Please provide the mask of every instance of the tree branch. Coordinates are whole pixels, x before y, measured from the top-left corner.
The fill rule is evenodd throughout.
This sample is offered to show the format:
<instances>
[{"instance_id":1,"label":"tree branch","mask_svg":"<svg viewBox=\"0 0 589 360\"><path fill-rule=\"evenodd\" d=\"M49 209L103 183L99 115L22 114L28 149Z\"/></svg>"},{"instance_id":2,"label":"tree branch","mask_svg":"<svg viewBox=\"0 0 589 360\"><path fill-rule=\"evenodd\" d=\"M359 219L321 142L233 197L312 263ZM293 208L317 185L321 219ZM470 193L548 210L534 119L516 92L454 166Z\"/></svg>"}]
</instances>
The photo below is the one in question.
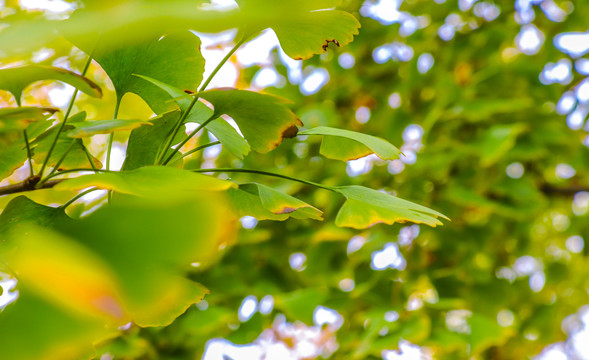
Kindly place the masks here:
<instances>
[{"instance_id":1,"label":"tree branch","mask_svg":"<svg viewBox=\"0 0 589 360\"><path fill-rule=\"evenodd\" d=\"M37 188L35 186L40 179L30 178L20 183L8 185L0 188L0 195L4 195L22 192L26 192L36 190L51 188L64 180L65 179L57 179L46 181L41 187Z\"/></svg>"}]
</instances>

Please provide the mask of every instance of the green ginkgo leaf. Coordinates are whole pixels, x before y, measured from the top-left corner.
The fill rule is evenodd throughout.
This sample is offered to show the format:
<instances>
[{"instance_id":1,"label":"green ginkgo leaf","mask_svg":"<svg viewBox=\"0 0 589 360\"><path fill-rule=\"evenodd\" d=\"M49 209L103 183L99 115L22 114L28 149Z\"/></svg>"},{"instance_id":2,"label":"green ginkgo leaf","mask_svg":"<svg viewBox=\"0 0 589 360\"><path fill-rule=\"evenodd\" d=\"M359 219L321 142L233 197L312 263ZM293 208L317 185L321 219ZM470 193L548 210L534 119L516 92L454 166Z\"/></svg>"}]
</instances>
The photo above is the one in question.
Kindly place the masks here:
<instances>
[{"instance_id":1,"label":"green ginkgo leaf","mask_svg":"<svg viewBox=\"0 0 589 360\"><path fill-rule=\"evenodd\" d=\"M294 197L264 185L255 183L241 184L238 189L232 190L229 193L232 201L239 214L242 216L250 215L260 220L285 220L289 217L297 219L307 219L322 220L322 212L314 207Z\"/></svg>"},{"instance_id":2,"label":"green ginkgo leaf","mask_svg":"<svg viewBox=\"0 0 589 360\"><path fill-rule=\"evenodd\" d=\"M334 187L333 190L340 193L346 197L346 201L339 211L336 218L336 226L349 227L357 229L364 229L379 223L391 224L408 222L423 223L433 227L443 224L438 219L438 217L448 219L446 216L436 211L386 193L365 187L355 186L344 186Z\"/></svg>"},{"instance_id":3,"label":"green ginkgo leaf","mask_svg":"<svg viewBox=\"0 0 589 360\"><path fill-rule=\"evenodd\" d=\"M22 106L15 108L6 108L0 109L0 130L1 132L7 122L16 121L21 121L26 124L44 119L49 115L53 114L59 111L59 109L48 107Z\"/></svg>"},{"instance_id":4,"label":"green ginkgo leaf","mask_svg":"<svg viewBox=\"0 0 589 360\"><path fill-rule=\"evenodd\" d=\"M60 68L38 65L28 65L24 66L2 69L0 71L0 89L6 90L10 92L14 95L17 102L20 106L20 100L23 90L29 85L34 82L42 80L56 80L64 82L91 96L101 98L102 94L100 87L90 80L85 77L68 70Z\"/></svg>"},{"instance_id":5,"label":"green ginkgo leaf","mask_svg":"<svg viewBox=\"0 0 589 360\"><path fill-rule=\"evenodd\" d=\"M326 157L333 159L346 161L355 159L372 154L375 154L384 160L391 160L397 158L401 151L384 139L361 133L348 130L334 128L322 126L299 132L299 135L324 135L322 142L320 153Z\"/></svg>"},{"instance_id":6,"label":"green ginkgo leaf","mask_svg":"<svg viewBox=\"0 0 589 360\"><path fill-rule=\"evenodd\" d=\"M353 41L353 36L359 34L360 22L352 15L344 11L331 9L338 5L341 1L325 0L321 1L297 0L291 0L278 2L271 0L248 0L240 4L245 14L254 14L260 19L257 24L251 24L250 27L261 30L268 27L274 30L285 53L293 59L301 60L310 58L314 55L324 53L330 41L340 47Z\"/></svg>"},{"instance_id":7,"label":"green ginkgo leaf","mask_svg":"<svg viewBox=\"0 0 589 360\"><path fill-rule=\"evenodd\" d=\"M208 130L220 141L222 145L234 155L241 159L250 152L250 146L245 140L234 128L221 118L218 118L210 122L204 127ZM192 97L179 89L175 87L152 78L141 75L135 75L152 83L167 92L177 104L182 112L187 111L191 101ZM190 113L186 119L187 124L189 122L203 123L213 115L213 110L209 109L205 104L199 101L193 107Z\"/></svg>"},{"instance_id":8,"label":"green ginkgo leaf","mask_svg":"<svg viewBox=\"0 0 589 360\"><path fill-rule=\"evenodd\" d=\"M70 190L78 190L94 186L103 189L111 190L125 194L133 195L145 198L162 197L160 196L180 197L185 196L187 192L202 191L220 191L236 186L233 182L221 180L213 177L171 167L155 166L146 166L134 170L86 175L67 180L57 185L55 189Z\"/></svg>"},{"instance_id":9,"label":"green ginkgo leaf","mask_svg":"<svg viewBox=\"0 0 589 360\"><path fill-rule=\"evenodd\" d=\"M101 65L112 81L119 102L127 91L137 94L158 114L170 110L170 96L163 90L146 80L133 74L144 75L182 89L194 91L202 80L202 75L204 71L204 59L200 52L200 38L188 31L170 33L162 37L155 37L149 40L140 41L131 45L120 46L118 32L103 34L95 46L97 39L75 39L74 43L92 55L95 60Z\"/></svg>"},{"instance_id":10,"label":"green ginkgo leaf","mask_svg":"<svg viewBox=\"0 0 589 360\"><path fill-rule=\"evenodd\" d=\"M139 120L130 120L116 119L114 120L86 121L74 123L71 125L75 128L67 132L67 136L74 138L79 138L90 137L99 134L108 134L117 131L127 131L132 130L144 125L154 125L150 122Z\"/></svg>"},{"instance_id":11,"label":"green ginkgo leaf","mask_svg":"<svg viewBox=\"0 0 589 360\"><path fill-rule=\"evenodd\" d=\"M214 118L224 114L229 115L238 125L245 138L253 149L258 152L265 153L274 149L286 138L291 138L297 135L298 127L303 125L299 118L287 106L288 100L276 96L249 91L228 88L200 92L198 96L210 102L214 107Z\"/></svg>"}]
</instances>

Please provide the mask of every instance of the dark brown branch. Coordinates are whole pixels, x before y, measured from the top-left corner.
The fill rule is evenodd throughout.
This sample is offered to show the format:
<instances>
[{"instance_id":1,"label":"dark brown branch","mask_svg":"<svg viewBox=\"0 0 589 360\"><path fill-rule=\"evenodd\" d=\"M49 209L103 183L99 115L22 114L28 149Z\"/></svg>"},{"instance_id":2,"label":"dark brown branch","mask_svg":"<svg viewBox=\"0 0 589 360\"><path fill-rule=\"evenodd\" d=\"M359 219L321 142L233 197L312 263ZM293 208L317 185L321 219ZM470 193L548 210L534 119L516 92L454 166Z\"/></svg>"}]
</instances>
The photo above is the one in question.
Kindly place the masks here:
<instances>
[{"instance_id":1,"label":"dark brown branch","mask_svg":"<svg viewBox=\"0 0 589 360\"><path fill-rule=\"evenodd\" d=\"M35 186L37 182L30 180L32 179L28 179L20 183L8 185L0 188L0 195L4 195L22 192L51 188L64 180L65 179L58 179L50 180L44 183L41 187L37 188Z\"/></svg>"}]
</instances>

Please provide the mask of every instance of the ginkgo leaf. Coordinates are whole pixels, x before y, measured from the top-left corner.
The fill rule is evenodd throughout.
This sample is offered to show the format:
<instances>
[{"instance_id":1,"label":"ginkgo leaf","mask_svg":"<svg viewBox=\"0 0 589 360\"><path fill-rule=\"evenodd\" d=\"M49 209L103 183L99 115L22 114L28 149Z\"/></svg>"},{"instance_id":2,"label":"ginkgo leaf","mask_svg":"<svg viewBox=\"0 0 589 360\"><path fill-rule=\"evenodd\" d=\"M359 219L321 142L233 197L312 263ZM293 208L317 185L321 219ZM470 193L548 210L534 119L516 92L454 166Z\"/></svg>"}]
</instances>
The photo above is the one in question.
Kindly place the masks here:
<instances>
[{"instance_id":1,"label":"ginkgo leaf","mask_svg":"<svg viewBox=\"0 0 589 360\"><path fill-rule=\"evenodd\" d=\"M116 119L114 120L86 121L82 122L72 123L74 129L67 132L67 136L74 138L81 138L93 136L99 134L108 134L117 131L129 131L144 125L153 125L152 123L140 120L130 120Z\"/></svg>"},{"instance_id":2,"label":"ginkgo leaf","mask_svg":"<svg viewBox=\"0 0 589 360\"><path fill-rule=\"evenodd\" d=\"M60 110L56 108L46 107L17 107L15 108L4 108L0 109L0 133L16 129L25 129L30 123L45 119L52 114Z\"/></svg>"},{"instance_id":3,"label":"ginkgo leaf","mask_svg":"<svg viewBox=\"0 0 589 360\"><path fill-rule=\"evenodd\" d=\"M322 212L314 207L294 197L264 185L255 183L241 184L238 189L233 189L229 191L230 197L236 209L241 216L249 215L261 220L277 220L282 221L290 217L298 219L307 219L322 220Z\"/></svg>"},{"instance_id":4,"label":"ginkgo leaf","mask_svg":"<svg viewBox=\"0 0 589 360\"><path fill-rule=\"evenodd\" d=\"M250 152L250 146L245 140L234 128L221 118L218 118L210 122L204 127L208 130L221 142L224 147L237 157L241 159ZM150 82L159 87L168 93L178 105L182 112L187 111L192 97L179 89L175 87L152 78L141 75L135 75ZM203 123L213 115L213 110L209 109L205 104L199 101L193 107L190 113L186 119L186 122L192 122Z\"/></svg>"},{"instance_id":5,"label":"ginkgo leaf","mask_svg":"<svg viewBox=\"0 0 589 360\"><path fill-rule=\"evenodd\" d=\"M333 190L340 193L346 197L346 201L339 211L335 221L337 226L359 229L367 228L378 223L392 224L398 222L402 223L406 222L423 223L434 227L442 224L437 218L439 217L448 219L445 215L428 208L397 197L389 194L365 187L355 186L344 186L334 187Z\"/></svg>"},{"instance_id":6,"label":"ginkgo leaf","mask_svg":"<svg viewBox=\"0 0 589 360\"><path fill-rule=\"evenodd\" d=\"M137 94L158 114L170 110L170 96L160 88L134 74L143 75L172 85L179 88L194 91L201 81L204 70L204 59L200 52L200 39L192 33L186 31L170 33L162 37L155 37L150 40L137 42L131 45L120 46L118 32L103 34L96 46L95 43L96 39L75 39L74 43L92 55L95 60L101 65L112 81L115 88L118 101L120 101L125 93L130 92Z\"/></svg>"},{"instance_id":7,"label":"ginkgo leaf","mask_svg":"<svg viewBox=\"0 0 589 360\"><path fill-rule=\"evenodd\" d=\"M238 125L245 138L253 149L261 153L269 152L278 146L284 139L296 136L299 126L303 125L299 118L287 107L288 100L276 96L249 91L229 88L225 88L202 92L197 95L213 104L215 117L225 114L230 116Z\"/></svg>"},{"instance_id":8,"label":"ginkgo leaf","mask_svg":"<svg viewBox=\"0 0 589 360\"><path fill-rule=\"evenodd\" d=\"M103 189L113 190L122 193L147 198L166 196L175 197L185 196L187 192L200 191L215 191L224 190L236 186L233 182L221 180L213 177L171 167L157 166L146 166L134 170L86 175L67 180L57 185L55 189L70 190L77 190L94 186Z\"/></svg>"},{"instance_id":9,"label":"ginkgo leaf","mask_svg":"<svg viewBox=\"0 0 589 360\"><path fill-rule=\"evenodd\" d=\"M339 1L332 1L328 0L315 2L306 0L302 1L293 0L277 2L272 0L249 0L240 4L246 14L260 13L267 16L266 22L263 18L257 24L249 25L261 30L269 27L274 30L285 53L292 58L298 60L308 59L314 55L324 53L329 43L332 42L338 46L342 46L351 42L361 26L358 20L352 15L344 11L330 9L339 4Z\"/></svg>"},{"instance_id":10,"label":"ginkgo leaf","mask_svg":"<svg viewBox=\"0 0 589 360\"><path fill-rule=\"evenodd\" d=\"M371 154L375 154L384 160L391 160L397 158L401 152L394 146L385 140L374 136L353 131L322 126L299 132L299 135L324 135L321 146L320 153L328 158L346 161L356 159Z\"/></svg>"},{"instance_id":11,"label":"ginkgo leaf","mask_svg":"<svg viewBox=\"0 0 589 360\"><path fill-rule=\"evenodd\" d=\"M66 83L91 96L101 98L102 94L100 87L90 80L85 77L68 70L60 68L38 65L29 65L25 66L0 69L0 89L6 90L10 92L14 95L17 102L20 106L20 100L23 90L29 85L34 82L42 80L58 80Z\"/></svg>"},{"instance_id":12,"label":"ginkgo leaf","mask_svg":"<svg viewBox=\"0 0 589 360\"><path fill-rule=\"evenodd\" d=\"M162 114L154 118L150 119L152 126L143 126L133 130L130 135L127 147L126 157L121 170L131 170L139 168L146 165L153 165L161 149L153 144L162 144L171 133L180 116L180 111L174 110Z\"/></svg>"},{"instance_id":13,"label":"ginkgo leaf","mask_svg":"<svg viewBox=\"0 0 589 360\"><path fill-rule=\"evenodd\" d=\"M263 206L274 214L288 214L292 217L298 219L304 219L308 218L316 220L322 220L322 212L314 207L294 197L262 184L254 184L257 186L259 195Z\"/></svg>"},{"instance_id":14,"label":"ginkgo leaf","mask_svg":"<svg viewBox=\"0 0 589 360\"><path fill-rule=\"evenodd\" d=\"M102 163L95 157L89 156L81 139L72 139L63 132L59 134L58 139L53 148L53 150L47 164L52 167L56 166L60 160L59 169L70 169L74 168L87 167L91 160L95 168L102 168ZM52 147L55 135L58 130L57 127L53 127L37 138L33 143L33 158L36 162L43 163L49 152ZM76 121L75 120L65 127L70 129Z\"/></svg>"}]
</instances>

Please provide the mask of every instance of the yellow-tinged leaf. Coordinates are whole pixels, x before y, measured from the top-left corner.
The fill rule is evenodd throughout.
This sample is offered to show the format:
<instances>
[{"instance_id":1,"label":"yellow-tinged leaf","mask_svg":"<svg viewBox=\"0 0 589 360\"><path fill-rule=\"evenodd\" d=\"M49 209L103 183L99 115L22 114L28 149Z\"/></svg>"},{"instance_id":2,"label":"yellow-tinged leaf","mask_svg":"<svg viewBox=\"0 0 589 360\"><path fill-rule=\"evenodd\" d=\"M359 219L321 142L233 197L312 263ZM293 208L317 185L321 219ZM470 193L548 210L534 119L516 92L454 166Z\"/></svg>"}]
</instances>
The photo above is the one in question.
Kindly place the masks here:
<instances>
[{"instance_id":1,"label":"yellow-tinged leaf","mask_svg":"<svg viewBox=\"0 0 589 360\"><path fill-rule=\"evenodd\" d=\"M88 315L109 317L122 324L124 317L123 307L118 296L116 277L112 271L105 262L90 251L72 240L56 232L27 223L21 225L21 231L12 234L16 247L4 255L8 264L16 273L18 280L44 298L70 311L74 310Z\"/></svg>"},{"instance_id":2,"label":"yellow-tinged leaf","mask_svg":"<svg viewBox=\"0 0 589 360\"><path fill-rule=\"evenodd\" d=\"M147 198L159 198L169 196L180 197L185 196L187 192L202 191L219 191L238 186L235 183L196 173L171 167L157 166L146 166L134 170L117 172L102 173L82 176L64 181L55 187L59 190L69 189L78 190L93 186L126 194Z\"/></svg>"},{"instance_id":3,"label":"yellow-tinged leaf","mask_svg":"<svg viewBox=\"0 0 589 360\"><path fill-rule=\"evenodd\" d=\"M336 226L349 227L357 229L364 229L379 223L392 224L398 222L402 223L406 222L423 223L433 227L443 224L436 218L440 217L448 219L445 215L428 208L383 192L360 186L341 186L332 188L346 197L346 201L338 213L336 219Z\"/></svg>"}]
</instances>

